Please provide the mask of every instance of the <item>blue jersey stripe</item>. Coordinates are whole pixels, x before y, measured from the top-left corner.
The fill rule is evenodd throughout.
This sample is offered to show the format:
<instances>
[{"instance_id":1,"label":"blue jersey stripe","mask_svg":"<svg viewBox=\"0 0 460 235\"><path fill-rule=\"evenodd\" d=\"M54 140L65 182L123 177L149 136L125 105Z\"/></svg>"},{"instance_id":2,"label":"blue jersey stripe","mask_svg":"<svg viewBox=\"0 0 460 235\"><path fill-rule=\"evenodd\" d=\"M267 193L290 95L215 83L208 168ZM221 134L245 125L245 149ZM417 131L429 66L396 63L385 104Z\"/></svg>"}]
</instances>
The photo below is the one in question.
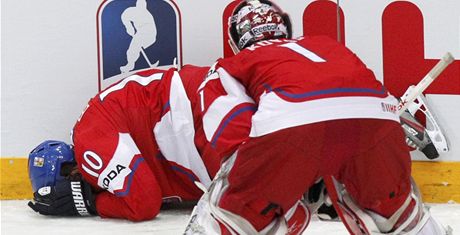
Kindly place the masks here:
<instances>
[{"instance_id":1,"label":"blue jersey stripe","mask_svg":"<svg viewBox=\"0 0 460 235\"><path fill-rule=\"evenodd\" d=\"M179 172L186 175L192 182L199 181L194 175L188 172L182 168L178 166L173 166L175 165L171 166L171 169L175 171Z\"/></svg>"},{"instance_id":2,"label":"blue jersey stripe","mask_svg":"<svg viewBox=\"0 0 460 235\"><path fill-rule=\"evenodd\" d=\"M119 197L122 197L128 195L129 193L132 182L133 177L137 169L140 164L140 163L144 162L144 160L141 156L140 158L138 158L134 164L131 172L128 177L128 182L125 190L120 192L116 192L115 195Z\"/></svg>"},{"instance_id":3,"label":"blue jersey stripe","mask_svg":"<svg viewBox=\"0 0 460 235\"><path fill-rule=\"evenodd\" d=\"M211 146L214 148L216 148L216 143L218 139L223 132L224 130L230 122L240 114L247 111L256 111L257 109L258 108L254 105L250 105L252 106L247 106L239 108L223 121L223 124L219 127L211 142Z\"/></svg>"},{"instance_id":4,"label":"blue jersey stripe","mask_svg":"<svg viewBox=\"0 0 460 235\"><path fill-rule=\"evenodd\" d=\"M293 99L303 99L312 97L316 96L327 95L342 93L351 93L359 95L359 94L368 93L378 95L383 95L387 92L385 88L382 85L382 89L378 90L369 88L336 88L313 91L308 92L299 94L293 94L285 91L280 88L278 88L272 89L269 85L265 84L263 86L270 92L272 91Z\"/></svg>"}]
</instances>

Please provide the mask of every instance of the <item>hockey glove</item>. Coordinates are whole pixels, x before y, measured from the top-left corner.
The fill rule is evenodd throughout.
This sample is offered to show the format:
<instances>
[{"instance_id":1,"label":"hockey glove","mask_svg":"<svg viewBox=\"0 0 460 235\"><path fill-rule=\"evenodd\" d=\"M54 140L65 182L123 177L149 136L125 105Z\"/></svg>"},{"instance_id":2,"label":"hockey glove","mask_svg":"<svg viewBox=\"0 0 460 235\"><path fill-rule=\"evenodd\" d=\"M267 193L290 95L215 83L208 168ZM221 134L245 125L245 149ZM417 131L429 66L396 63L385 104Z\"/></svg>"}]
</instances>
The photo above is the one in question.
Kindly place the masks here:
<instances>
[{"instance_id":1,"label":"hockey glove","mask_svg":"<svg viewBox=\"0 0 460 235\"><path fill-rule=\"evenodd\" d=\"M429 159L435 159L439 157L439 154L433 142L427 132L426 128L412 115L408 111L404 111L400 116L401 124L406 136L406 142L408 146L414 149L418 149Z\"/></svg>"},{"instance_id":2,"label":"hockey glove","mask_svg":"<svg viewBox=\"0 0 460 235\"><path fill-rule=\"evenodd\" d=\"M43 215L66 216L80 216L97 215L97 213L94 201L94 196L91 190L91 186L85 181L80 181L64 180L56 183L56 186L48 186L40 188L38 191L34 193L34 199L27 204L35 211Z\"/></svg>"},{"instance_id":3,"label":"hockey glove","mask_svg":"<svg viewBox=\"0 0 460 235\"><path fill-rule=\"evenodd\" d=\"M320 180L310 187L308 191L305 196L306 203L308 207L312 212L312 213L316 213L319 219L325 221L339 221L340 219L336 211L335 210L328 194L323 180Z\"/></svg>"}]
</instances>

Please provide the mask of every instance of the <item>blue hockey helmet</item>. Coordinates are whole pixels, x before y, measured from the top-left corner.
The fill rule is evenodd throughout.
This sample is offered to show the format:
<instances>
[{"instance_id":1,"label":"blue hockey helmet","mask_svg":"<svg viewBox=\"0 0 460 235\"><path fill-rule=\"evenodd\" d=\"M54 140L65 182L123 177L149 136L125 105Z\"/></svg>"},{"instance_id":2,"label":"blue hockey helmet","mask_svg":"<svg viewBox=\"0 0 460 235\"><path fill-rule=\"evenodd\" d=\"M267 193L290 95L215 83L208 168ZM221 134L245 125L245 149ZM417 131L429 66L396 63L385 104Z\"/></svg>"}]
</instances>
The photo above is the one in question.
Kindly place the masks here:
<instances>
[{"instance_id":1,"label":"blue hockey helmet","mask_svg":"<svg viewBox=\"0 0 460 235\"><path fill-rule=\"evenodd\" d=\"M43 187L48 186L54 186L56 182L64 179L65 177L61 175L61 169L64 163L75 164L74 154L72 146L60 141L51 140L47 140L42 143L30 152L28 160L28 170L29 176L34 192Z\"/></svg>"}]
</instances>

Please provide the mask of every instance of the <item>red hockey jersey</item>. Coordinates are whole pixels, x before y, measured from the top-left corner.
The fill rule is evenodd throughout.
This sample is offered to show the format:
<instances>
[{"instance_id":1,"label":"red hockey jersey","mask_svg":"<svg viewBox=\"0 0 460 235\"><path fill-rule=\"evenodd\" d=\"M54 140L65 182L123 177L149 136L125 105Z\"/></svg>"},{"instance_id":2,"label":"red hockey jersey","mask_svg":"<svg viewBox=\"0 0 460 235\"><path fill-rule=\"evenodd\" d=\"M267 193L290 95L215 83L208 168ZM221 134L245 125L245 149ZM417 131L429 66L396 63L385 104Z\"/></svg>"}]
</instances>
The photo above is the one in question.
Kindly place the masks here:
<instances>
[{"instance_id":1,"label":"red hockey jersey","mask_svg":"<svg viewBox=\"0 0 460 235\"><path fill-rule=\"evenodd\" d=\"M184 200L198 200L202 193L193 182L198 181L208 186L219 167L222 159L233 153L239 144L247 138L250 127L250 119L255 109L254 102L248 97L234 96L233 87L227 87L217 79L206 77L209 67L198 67L187 65L178 72L173 69L167 71L151 70L133 75L113 85L100 93L91 100L73 129L73 139L76 160L83 177L94 186L104 190L96 195L96 209L102 217L124 218L136 221L150 219L158 214L162 201L173 199Z\"/></svg>"},{"instance_id":2,"label":"red hockey jersey","mask_svg":"<svg viewBox=\"0 0 460 235\"><path fill-rule=\"evenodd\" d=\"M396 111L397 100L389 94L379 81L375 79L374 73L364 65L355 54L339 43L327 37L320 36L295 39L281 39L261 41L243 50L233 57L218 60L217 71L222 80L229 79L235 79L247 88L249 94L258 104L258 109L252 119L252 126L250 136L254 137L264 135L282 129L305 124L329 120L355 118L373 118L400 121Z\"/></svg>"}]
</instances>

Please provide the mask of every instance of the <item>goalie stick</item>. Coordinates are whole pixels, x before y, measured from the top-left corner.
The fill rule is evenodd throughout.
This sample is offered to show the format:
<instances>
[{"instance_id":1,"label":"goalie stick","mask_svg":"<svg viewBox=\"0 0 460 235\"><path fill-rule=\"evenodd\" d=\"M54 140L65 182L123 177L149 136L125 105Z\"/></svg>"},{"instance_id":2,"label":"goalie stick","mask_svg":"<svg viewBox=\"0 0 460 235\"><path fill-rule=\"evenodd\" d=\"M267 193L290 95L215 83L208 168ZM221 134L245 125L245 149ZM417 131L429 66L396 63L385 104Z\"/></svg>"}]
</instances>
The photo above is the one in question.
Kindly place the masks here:
<instances>
[{"instance_id":1,"label":"goalie stick","mask_svg":"<svg viewBox=\"0 0 460 235\"><path fill-rule=\"evenodd\" d=\"M450 53L446 53L443 57L416 86L410 86L401 98L398 107L401 120L401 124L406 134L408 145L419 149L427 158L432 159L439 157L439 152L448 152L449 150L446 138L428 106L425 98L422 93L443 71L454 59ZM421 111L426 116L427 126L426 128L416 120L414 116L417 111Z\"/></svg>"},{"instance_id":2,"label":"goalie stick","mask_svg":"<svg viewBox=\"0 0 460 235\"><path fill-rule=\"evenodd\" d=\"M441 74L448 65L454 61L453 57L448 51L442 58L416 86L410 86L401 98L399 103L398 108L400 116L416 98L423 93L428 86Z\"/></svg>"}]
</instances>

